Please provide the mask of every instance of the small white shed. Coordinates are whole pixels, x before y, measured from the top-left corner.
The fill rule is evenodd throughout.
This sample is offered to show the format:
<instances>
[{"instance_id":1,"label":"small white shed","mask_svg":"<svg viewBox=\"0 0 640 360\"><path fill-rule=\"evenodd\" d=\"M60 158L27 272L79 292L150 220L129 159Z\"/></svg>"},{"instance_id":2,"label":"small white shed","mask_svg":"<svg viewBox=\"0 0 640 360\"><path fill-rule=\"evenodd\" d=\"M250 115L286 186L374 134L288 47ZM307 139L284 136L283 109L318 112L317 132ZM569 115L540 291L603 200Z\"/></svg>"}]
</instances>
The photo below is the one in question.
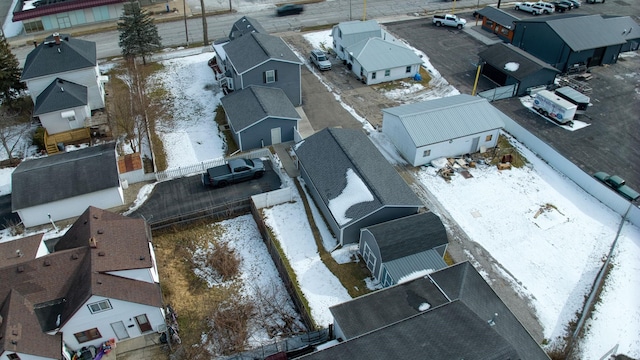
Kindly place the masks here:
<instances>
[{"instance_id":1,"label":"small white shed","mask_svg":"<svg viewBox=\"0 0 640 360\"><path fill-rule=\"evenodd\" d=\"M496 146L500 130L504 127L503 119L508 117L490 104L486 99L464 94L454 96L383 109L383 125L382 130L389 138L405 159L414 166L428 164L431 160L442 157L451 157L479 151L481 147L491 148Z\"/></svg>"}]
</instances>

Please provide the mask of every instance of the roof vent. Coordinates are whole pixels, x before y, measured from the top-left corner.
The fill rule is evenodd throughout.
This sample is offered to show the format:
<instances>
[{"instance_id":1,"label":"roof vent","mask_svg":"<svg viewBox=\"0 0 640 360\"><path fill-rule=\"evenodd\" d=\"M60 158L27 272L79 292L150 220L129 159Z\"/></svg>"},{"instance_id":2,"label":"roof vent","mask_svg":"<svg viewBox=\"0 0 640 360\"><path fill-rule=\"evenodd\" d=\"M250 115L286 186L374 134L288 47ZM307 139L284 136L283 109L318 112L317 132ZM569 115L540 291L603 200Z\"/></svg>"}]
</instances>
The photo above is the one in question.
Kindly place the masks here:
<instances>
[{"instance_id":1,"label":"roof vent","mask_svg":"<svg viewBox=\"0 0 640 360\"><path fill-rule=\"evenodd\" d=\"M98 219L98 215L96 214L94 214L93 217L94 219Z\"/></svg>"},{"instance_id":2,"label":"roof vent","mask_svg":"<svg viewBox=\"0 0 640 360\"><path fill-rule=\"evenodd\" d=\"M59 46L57 49L58 54L59 53L61 53L61 50Z\"/></svg>"},{"instance_id":3,"label":"roof vent","mask_svg":"<svg viewBox=\"0 0 640 360\"><path fill-rule=\"evenodd\" d=\"M3 322L3 318L1 314L0 316L0 326L1 326Z\"/></svg>"},{"instance_id":4,"label":"roof vent","mask_svg":"<svg viewBox=\"0 0 640 360\"><path fill-rule=\"evenodd\" d=\"M104 234L104 230L102 229L98 229L97 232L99 234Z\"/></svg>"},{"instance_id":5,"label":"roof vent","mask_svg":"<svg viewBox=\"0 0 640 360\"><path fill-rule=\"evenodd\" d=\"M99 253L98 251L98 256L105 256L106 255L104 251L100 251Z\"/></svg>"},{"instance_id":6,"label":"roof vent","mask_svg":"<svg viewBox=\"0 0 640 360\"><path fill-rule=\"evenodd\" d=\"M17 272L20 273L24 272L24 266L21 265L17 267Z\"/></svg>"},{"instance_id":7,"label":"roof vent","mask_svg":"<svg viewBox=\"0 0 640 360\"><path fill-rule=\"evenodd\" d=\"M97 242L95 238L96 237L91 237L89 240L89 244L91 248L97 248Z\"/></svg>"},{"instance_id":8,"label":"roof vent","mask_svg":"<svg viewBox=\"0 0 640 360\"><path fill-rule=\"evenodd\" d=\"M21 257L23 256L23 252L19 249L16 250L16 255L17 257Z\"/></svg>"},{"instance_id":9,"label":"roof vent","mask_svg":"<svg viewBox=\"0 0 640 360\"><path fill-rule=\"evenodd\" d=\"M50 261L47 259L45 261L44 259L43 266L44 266L46 267L51 265Z\"/></svg>"},{"instance_id":10,"label":"roof vent","mask_svg":"<svg viewBox=\"0 0 640 360\"><path fill-rule=\"evenodd\" d=\"M143 261L141 260L145 260L145 256L141 256L140 255L139 260Z\"/></svg>"},{"instance_id":11,"label":"roof vent","mask_svg":"<svg viewBox=\"0 0 640 360\"><path fill-rule=\"evenodd\" d=\"M11 340L11 344L13 345L17 345L17 341L15 340Z\"/></svg>"},{"instance_id":12,"label":"roof vent","mask_svg":"<svg viewBox=\"0 0 640 360\"><path fill-rule=\"evenodd\" d=\"M73 260L77 260L79 257L77 253L73 253L71 256L72 261Z\"/></svg>"},{"instance_id":13,"label":"roof vent","mask_svg":"<svg viewBox=\"0 0 640 360\"><path fill-rule=\"evenodd\" d=\"M497 319L498 315L498 313L494 313L493 317L487 321L490 326L494 326L495 324L495 320Z\"/></svg>"}]
</instances>

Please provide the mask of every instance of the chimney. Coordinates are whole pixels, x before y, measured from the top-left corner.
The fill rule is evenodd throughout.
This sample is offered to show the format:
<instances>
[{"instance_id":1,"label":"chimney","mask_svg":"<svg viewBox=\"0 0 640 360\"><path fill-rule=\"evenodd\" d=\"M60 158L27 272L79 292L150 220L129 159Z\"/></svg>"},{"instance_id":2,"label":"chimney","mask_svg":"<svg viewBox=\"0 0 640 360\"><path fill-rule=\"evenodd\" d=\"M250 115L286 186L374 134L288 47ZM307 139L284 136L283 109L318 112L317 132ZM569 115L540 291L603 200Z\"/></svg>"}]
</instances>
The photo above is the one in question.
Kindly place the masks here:
<instances>
[{"instance_id":1,"label":"chimney","mask_svg":"<svg viewBox=\"0 0 640 360\"><path fill-rule=\"evenodd\" d=\"M53 33L53 37L55 41L55 44L58 45L61 43L61 39L59 33Z\"/></svg>"}]
</instances>

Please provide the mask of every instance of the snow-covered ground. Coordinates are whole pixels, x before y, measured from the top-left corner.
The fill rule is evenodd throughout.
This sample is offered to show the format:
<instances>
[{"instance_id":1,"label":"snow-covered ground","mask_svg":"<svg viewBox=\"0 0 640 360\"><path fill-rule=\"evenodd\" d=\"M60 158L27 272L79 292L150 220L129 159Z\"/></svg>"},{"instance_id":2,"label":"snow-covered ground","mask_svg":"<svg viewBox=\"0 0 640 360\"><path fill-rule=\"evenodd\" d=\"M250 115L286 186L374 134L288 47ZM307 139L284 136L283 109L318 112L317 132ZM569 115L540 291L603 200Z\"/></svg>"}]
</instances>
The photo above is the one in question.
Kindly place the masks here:
<instances>
[{"instance_id":1,"label":"snow-covered ground","mask_svg":"<svg viewBox=\"0 0 640 360\"><path fill-rule=\"evenodd\" d=\"M501 171L491 167L471 169L472 178L467 179L457 176L449 183L436 176L432 168L422 168L416 176L459 224L472 240L486 248L497 261L496 265L513 284L515 289L531 300L542 323L545 337L551 339L564 335L564 327L581 308L583 299L615 236L620 217L586 193L512 139L514 143L530 161L531 167ZM210 87L213 82L212 72L205 64L212 54L204 54L164 60L165 68L158 78L171 93L178 110L173 115L173 119L162 124L165 147L170 153L170 168L221 156L223 144L218 130L213 123L213 112L219 101L220 92ZM640 303L635 293L640 286L640 229L625 223L614 259L614 266L592 319L587 324L588 332L582 343L583 359L597 359L618 343L618 353L623 353L636 358L640 357ZM328 307L349 299L347 292L332 276L319 259L301 203L297 198L295 202L278 205L266 210L267 220L277 234L297 275L299 283L309 302L316 322L323 325L329 322ZM428 62L428 57L422 56L433 78L432 83L435 93L410 86L403 91L387 95L392 98L415 101L457 93ZM383 134L372 131L372 140L390 162L402 162L397 152ZM305 37L316 46L322 41L329 44L325 31ZM244 227L247 220L239 217L224 224L231 229ZM7 191L7 174L0 172L0 191ZM331 240L327 230L320 229L327 248L331 247ZM365 128L372 129L365 119L359 118ZM149 191L148 186L138 201L144 200ZM249 246L237 246L237 250L242 253ZM9 239L4 232L2 240Z\"/></svg>"}]
</instances>

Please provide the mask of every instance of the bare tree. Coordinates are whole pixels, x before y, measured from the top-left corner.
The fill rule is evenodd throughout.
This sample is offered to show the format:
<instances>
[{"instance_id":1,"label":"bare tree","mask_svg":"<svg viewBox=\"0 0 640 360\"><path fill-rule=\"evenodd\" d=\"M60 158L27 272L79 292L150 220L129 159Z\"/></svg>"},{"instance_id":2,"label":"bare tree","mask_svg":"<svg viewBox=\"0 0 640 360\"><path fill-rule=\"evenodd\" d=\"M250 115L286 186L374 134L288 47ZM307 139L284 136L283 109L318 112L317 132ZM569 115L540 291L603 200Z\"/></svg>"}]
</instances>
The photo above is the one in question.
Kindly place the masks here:
<instances>
[{"instance_id":1,"label":"bare tree","mask_svg":"<svg viewBox=\"0 0 640 360\"><path fill-rule=\"evenodd\" d=\"M17 146L23 137L27 134L31 127L30 116L27 112L19 109L12 109L7 106L2 106L0 109L0 142L9 160L9 165L15 164L18 162L14 155Z\"/></svg>"}]
</instances>

